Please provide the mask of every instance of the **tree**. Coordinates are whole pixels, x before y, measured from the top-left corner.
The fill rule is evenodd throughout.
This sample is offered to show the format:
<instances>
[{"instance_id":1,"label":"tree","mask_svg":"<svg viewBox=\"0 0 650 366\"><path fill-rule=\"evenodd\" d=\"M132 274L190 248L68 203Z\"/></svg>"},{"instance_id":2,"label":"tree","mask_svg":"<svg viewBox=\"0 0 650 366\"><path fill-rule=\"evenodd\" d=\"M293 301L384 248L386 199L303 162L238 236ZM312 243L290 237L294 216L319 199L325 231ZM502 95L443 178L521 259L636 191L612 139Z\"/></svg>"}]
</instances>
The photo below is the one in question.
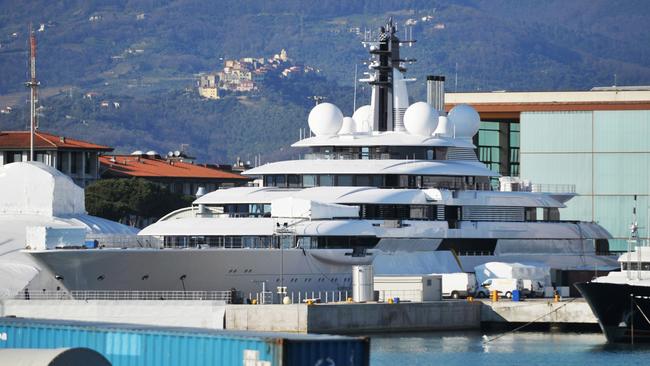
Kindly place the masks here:
<instances>
[{"instance_id":1,"label":"tree","mask_svg":"<svg viewBox=\"0 0 650 366\"><path fill-rule=\"evenodd\" d=\"M146 222L157 219L174 210L191 205L193 197L169 192L167 189L155 183L139 178L131 178L129 179L107 179L99 180L86 187L85 194L85 205L89 214L140 227Z\"/></svg>"}]
</instances>

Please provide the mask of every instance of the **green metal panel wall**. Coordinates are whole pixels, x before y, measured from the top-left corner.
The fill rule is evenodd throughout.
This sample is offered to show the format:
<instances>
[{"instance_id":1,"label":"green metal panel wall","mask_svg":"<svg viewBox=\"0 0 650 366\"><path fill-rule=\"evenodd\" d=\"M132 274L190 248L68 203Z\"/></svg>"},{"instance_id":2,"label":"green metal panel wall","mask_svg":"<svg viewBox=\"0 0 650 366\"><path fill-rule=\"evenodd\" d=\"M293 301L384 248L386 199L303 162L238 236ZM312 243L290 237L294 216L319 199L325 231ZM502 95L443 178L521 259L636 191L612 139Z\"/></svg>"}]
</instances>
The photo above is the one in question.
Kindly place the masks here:
<instances>
[{"instance_id":1,"label":"green metal panel wall","mask_svg":"<svg viewBox=\"0 0 650 366\"><path fill-rule=\"evenodd\" d=\"M637 111L592 111L570 112L526 112L521 114L521 177L537 183L562 184L576 184L576 192L580 195L567 203L567 208L561 210L562 218L596 221L606 228L615 238L611 243L612 249L624 250L634 203L634 195L638 196L637 204L642 237L648 237L647 223L648 197L650 190L650 110Z\"/></svg>"},{"instance_id":2,"label":"green metal panel wall","mask_svg":"<svg viewBox=\"0 0 650 366\"><path fill-rule=\"evenodd\" d=\"M576 190L582 194L592 194L592 162L590 154L580 153L568 154L566 153L554 154L547 153L543 154L527 154L521 153L521 177L530 180L534 183L553 184L576 184Z\"/></svg>"},{"instance_id":3,"label":"green metal panel wall","mask_svg":"<svg viewBox=\"0 0 650 366\"><path fill-rule=\"evenodd\" d=\"M650 136L650 111L593 111L594 119L594 151L599 152L610 152L614 153L625 152L647 152Z\"/></svg>"},{"instance_id":4,"label":"green metal panel wall","mask_svg":"<svg viewBox=\"0 0 650 366\"><path fill-rule=\"evenodd\" d=\"M551 153L562 152L592 152L592 112L525 112L521 114L520 126L521 132L521 144L520 148L521 154L528 153L538 153L547 152Z\"/></svg>"},{"instance_id":5,"label":"green metal panel wall","mask_svg":"<svg viewBox=\"0 0 650 366\"><path fill-rule=\"evenodd\" d=\"M598 195L644 195L648 193L649 182L648 166L650 154L646 153L593 153L594 165L594 193Z\"/></svg>"}]
</instances>

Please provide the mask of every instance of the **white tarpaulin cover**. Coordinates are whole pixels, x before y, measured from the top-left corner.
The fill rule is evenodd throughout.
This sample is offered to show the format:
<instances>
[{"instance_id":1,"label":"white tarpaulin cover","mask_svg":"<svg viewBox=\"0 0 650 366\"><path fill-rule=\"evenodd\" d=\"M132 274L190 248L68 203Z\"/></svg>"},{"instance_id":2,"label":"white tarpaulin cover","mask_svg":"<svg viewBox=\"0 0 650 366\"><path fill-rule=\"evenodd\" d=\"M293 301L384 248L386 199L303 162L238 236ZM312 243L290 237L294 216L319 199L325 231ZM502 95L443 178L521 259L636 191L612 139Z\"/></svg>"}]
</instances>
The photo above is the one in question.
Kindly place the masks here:
<instances>
[{"instance_id":1,"label":"white tarpaulin cover","mask_svg":"<svg viewBox=\"0 0 650 366\"><path fill-rule=\"evenodd\" d=\"M359 217L359 207L319 202L311 200L290 197L276 199L271 201L271 217L294 218L321 219L344 218L354 218Z\"/></svg>"},{"instance_id":2,"label":"white tarpaulin cover","mask_svg":"<svg viewBox=\"0 0 650 366\"><path fill-rule=\"evenodd\" d=\"M84 202L84 191L68 177L52 167L36 162L18 162L0 166L0 295L14 293L24 287L41 272L46 271L27 254L20 251L26 247L28 238L40 243L81 245L84 233L101 234L135 235L139 230L112 221L86 214Z\"/></svg>"},{"instance_id":3,"label":"white tarpaulin cover","mask_svg":"<svg viewBox=\"0 0 650 366\"><path fill-rule=\"evenodd\" d=\"M486 279L493 278L504 278L527 279L544 281L544 283L550 284L550 267L543 267L527 265L519 263L489 262L475 267L476 278L479 284L483 283Z\"/></svg>"},{"instance_id":4,"label":"white tarpaulin cover","mask_svg":"<svg viewBox=\"0 0 650 366\"><path fill-rule=\"evenodd\" d=\"M39 162L22 162L8 164L0 167L0 190L2 197L0 208L0 214L32 214L52 216L71 214L85 214L84 190L75 184L70 178L54 168Z\"/></svg>"}]
</instances>

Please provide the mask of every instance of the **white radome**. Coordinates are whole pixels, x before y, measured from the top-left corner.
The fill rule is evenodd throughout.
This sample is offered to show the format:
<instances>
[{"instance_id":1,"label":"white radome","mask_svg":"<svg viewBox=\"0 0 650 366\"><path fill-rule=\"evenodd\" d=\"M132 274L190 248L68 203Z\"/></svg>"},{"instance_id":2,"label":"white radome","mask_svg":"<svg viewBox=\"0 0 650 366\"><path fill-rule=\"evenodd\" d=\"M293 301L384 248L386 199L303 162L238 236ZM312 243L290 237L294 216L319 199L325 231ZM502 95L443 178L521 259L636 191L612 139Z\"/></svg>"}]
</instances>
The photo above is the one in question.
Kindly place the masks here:
<instances>
[{"instance_id":1,"label":"white radome","mask_svg":"<svg viewBox=\"0 0 650 366\"><path fill-rule=\"evenodd\" d=\"M354 121L355 125L355 132L360 133L372 133L373 117L373 111L371 105L365 105L358 108L354 113L352 117Z\"/></svg>"},{"instance_id":2,"label":"white radome","mask_svg":"<svg viewBox=\"0 0 650 366\"><path fill-rule=\"evenodd\" d=\"M453 127L447 116L439 116L438 121L438 125L435 131L434 130L434 135L440 136L443 137L448 137L452 135Z\"/></svg>"},{"instance_id":3,"label":"white radome","mask_svg":"<svg viewBox=\"0 0 650 366\"><path fill-rule=\"evenodd\" d=\"M480 117L477 111L469 105L465 104L459 104L450 110L448 117L449 120L453 126L454 132L456 138L471 138L476 134L480 127Z\"/></svg>"},{"instance_id":4,"label":"white radome","mask_svg":"<svg viewBox=\"0 0 650 366\"><path fill-rule=\"evenodd\" d=\"M353 118L351 117L344 117L343 119L342 126L338 133L340 135L350 135L355 133L355 122Z\"/></svg>"},{"instance_id":5,"label":"white radome","mask_svg":"<svg viewBox=\"0 0 650 366\"><path fill-rule=\"evenodd\" d=\"M404 115L404 125L406 129L410 134L414 135L431 136L436 129L438 122L438 112L426 102L416 102L407 108Z\"/></svg>"},{"instance_id":6,"label":"white radome","mask_svg":"<svg viewBox=\"0 0 650 366\"><path fill-rule=\"evenodd\" d=\"M343 115L339 108L330 103L321 103L314 107L309 114L308 119L308 123L311 130L316 136L336 135L341 128L343 121Z\"/></svg>"}]
</instances>

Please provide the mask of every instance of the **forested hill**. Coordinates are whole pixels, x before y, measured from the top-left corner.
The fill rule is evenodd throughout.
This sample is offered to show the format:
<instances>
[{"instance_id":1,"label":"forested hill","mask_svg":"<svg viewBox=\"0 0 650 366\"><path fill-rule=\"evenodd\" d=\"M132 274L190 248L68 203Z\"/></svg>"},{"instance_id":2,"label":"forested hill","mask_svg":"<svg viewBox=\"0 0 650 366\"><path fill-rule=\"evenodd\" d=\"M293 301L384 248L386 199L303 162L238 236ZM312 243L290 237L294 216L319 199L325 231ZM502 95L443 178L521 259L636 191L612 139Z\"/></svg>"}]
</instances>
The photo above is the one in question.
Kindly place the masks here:
<instances>
[{"instance_id":1,"label":"forested hill","mask_svg":"<svg viewBox=\"0 0 650 366\"><path fill-rule=\"evenodd\" d=\"M39 0L21 2L2 0L0 18L0 107L13 102L18 104L13 113L0 115L0 129L24 128L26 119L21 110L25 96L23 83L27 78L27 24L34 23L39 43L38 73L46 96L65 89L63 94L41 100L43 107L41 121L42 129L77 136L113 146L124 153L136 149L170 150L189 142L191 151L203 159L227 161L239 156L276 151L298 137L298 127L304 127L310 104L308 95L323 95L341 106L346 115L351 114L354 65L367 56L360 44L364 29L375 29L391 15L401 27L410 19L418 22L412 27L417 46L403 50L405 55L419 61L409 69L408 75L420 79L433 72L448 75L448 91L589 89L594 86L650 84L650 3L644 0L614 1L605 0L493 1L458 0L454 1L408 0L311 1L297 0L222 0L209 2L197 0L143 1L112 0L90 1L73 0L58 2ZM271 56L284 48L295 62L319 68L321 74L270 85L252 97L230 96L218 101L201 101L193 89L197 73L220 70L224 59ZM83 95L94 91L102 100L120 101L120 110L101 110ZM414 83L413 99L423 99L423 83Z\"/></svg>"}]
</instances>

